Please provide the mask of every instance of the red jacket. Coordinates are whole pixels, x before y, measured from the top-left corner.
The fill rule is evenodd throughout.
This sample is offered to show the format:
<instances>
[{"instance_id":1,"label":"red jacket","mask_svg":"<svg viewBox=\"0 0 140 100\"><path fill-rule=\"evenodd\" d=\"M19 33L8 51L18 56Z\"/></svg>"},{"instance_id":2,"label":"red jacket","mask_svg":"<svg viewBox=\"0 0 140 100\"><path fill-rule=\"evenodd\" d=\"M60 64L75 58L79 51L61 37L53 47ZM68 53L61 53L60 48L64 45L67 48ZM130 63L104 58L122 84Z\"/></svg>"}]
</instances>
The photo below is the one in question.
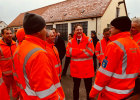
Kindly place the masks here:
<instances>
[{"instance_id":1,"label":"red jacket","mask_svg":"<svg viewBox=\"0 0 140 100\"><path fill-rule=\"evenodd\" d=\"M133 91L135 84L135 80L137 77L139 72L140 66L139 57L140 59L140 51L138 46L130 37L130 33L128 32L122 32L111 37L112 42L110 42L107 46L106 52L105 53L105 57L102 63L102 65L98 70L95 80L94 86L92 88L90 92L90 97L94 97L100 92L99 96L98 97L99 100L120 100L125 98L129 96Z\"/></svg>"},{"instance_id":2,"label":"red jacket","mask_svg":"<svg viewBox=\"0 0 140 100\"><path fill-rule=\"evenodd\" d=\"M58 100L59 97L60 99L61 100L65 99L63 90L62 88L54 66L53 60L50 55L50 51L45 49L46 48L45 41L33 36L27 35L23 41L19 48L20 49L15 52L14 60L16 72L19 78L19 82L18 83L21 89L21 94L23 98L23 100ZM63 92L63 95L61 94ZM60 94L60 92L61 89L61 92Z\"/></svg>"},{"instance_id":3,"label":"red jacket","mask_svg":"<svg viewBox=\"0 0 140 100\"><path fill-rule=\"evenodd\" d=\"M104 57L104 55L107 45L110 41L107 41L104 37L102 40L98 41L96 46L95 53L97 57L97 58L99 61L99 63L101 63Z\"/></svg>"},{"instance_id":4,"label":"red jacket","mask_svg":"<svg viewBox=\"0 0 140 100\"><path fill-rule=\"evenodd\" d=\"M71 57L70 66L70 72L72 77L83 78L90 78L94 76L94 70L93 61L94 47L91 39L90 39L83 33L82 39L80 43L79 42L79 46L76 39L76 35L74 35L74 38L69 41L67 45L66 52L67 50L66 55L67 57Z\"/></svg>"},{"instance_id":5,"label":"red jacket","mask_svg":"<svg viewBox=\"0 0 140 100\"><path fill-rule=\"evenodd\" d=\"M11 46L9 46L4 42L2 41L4 40L0 40L0 67L1 69L3 74L7 75L12 74L12 68L13 64L12 60L13 54L16 48L16 43L13 41L12 40Z\"/></svg>"}]
</instances>

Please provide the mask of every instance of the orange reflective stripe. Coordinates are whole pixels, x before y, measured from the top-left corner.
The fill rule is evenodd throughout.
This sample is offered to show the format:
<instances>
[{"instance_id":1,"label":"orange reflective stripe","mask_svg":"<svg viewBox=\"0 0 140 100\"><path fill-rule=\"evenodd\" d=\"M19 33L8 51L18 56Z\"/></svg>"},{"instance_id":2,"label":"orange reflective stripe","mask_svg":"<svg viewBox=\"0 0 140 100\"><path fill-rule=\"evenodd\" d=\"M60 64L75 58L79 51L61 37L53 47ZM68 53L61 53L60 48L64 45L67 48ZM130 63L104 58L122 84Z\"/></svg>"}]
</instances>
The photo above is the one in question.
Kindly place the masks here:
<instances>
[{"instance_id":1,"label":"orange reflective stripe","mask_svg":"<svg viewBox=\"0 0 140 100\"><path fill-rule=\"evenodd\" d=\"M100 86L95 84L95 82L93 87L99 91L100 91L104 88Z\"/></svg>"},{"instance_id":2,"label":"orange reflective stripe","mask_svg":"<svg viewBox=\"0 0 140 100\"><path fill-rule=\"evenodd\" d=\"M1 77L0 80L0 86L3 82L3 79Z\"/></svg>"},{"instance_id":3,"label":"orange reflective stripe","mask_svg":"<svg viewBox=\"0 0 140 100\"><path fill-rule=\"evenodd\" d=\"M134 89L134 88L127 90L122 90L116 89L106 86L105 89L110 92L113 92L119 94L127 94L131 93Z\"/></svg>"},{"instance_id":4,"label":"orange reflective stripe","mask_svg":"<svg viewBox=\"0 0 140 100\"><path fill-rule=\"evenodd\" d=\"M18 50L14 52L13 57L14 58L16 54L17 54L19 50Z\"/></svg>"},{"instance_id":5,"label":"orange reflective stripe","mask_svg":"<svg viewBox=\"0 0 140 100\"><path fill-rule=\"evenodd\" d=\"M69 43L71 43L71 40L69 40Z\"/></svg>"},{"instance_id":6,"label":"orange reflective stripe","mask_svg":"<svg viewBox=\"0 0 140 100\"><path fill-rule=\"evenodd\" d=\"M0 46L0 51L1 57L4 57L1 47Z\"/></svg>"},{"instance_id":7,"label":"orange reflective stripe","mask_svg":"<svg viewBox=\"0 0 140 100\"><path fill-rule=\"evenodd\" d=\"M26 88L24 89L27 94L33 96L38 96L40 98L44 98L50 95L56 91L56 89L54 85L53 85L48 89L42 91L36 92L32 90L29 84L29 79L28 79L25 67L28 60L34 53L40 50L42 50L46 52L47 51L41 48L35 48L33 49L28 53L24 59L23 70L25 80L26 86Z\"/></svg>"},{"instance_id":8,"label":"orange reflective stripe","mask_svg":"<svg viewBox=\"0 0 140 100\"><path fill-rule=\"evenodd\" d=\"M99 53L99 51L95 51L95 53Z\"/></svg>"},{"instance_id":9,"label":"orange reflective stripe","mask_svg":"<svg viewBox=\"0 0 140 100\"><path fill-rule=\"evenodd\" d=\"M122 73L125 73L126 74L127 61L127 54L124 46L118 41L112 41L119 46L122 50L124 52L122 64Z\"/></svg>"},{"instance_id":10,"label":"orange reflective stripe","mask_svg":"<svg viewBox=\"0 0 140 100\"><path fill-rule=\"evenodd\" d=\"M99 54L96 55L97 57L101 55Z\"/></svg>"},{"instance_id":11,"label":"orange reflective stripe","mask_svg":"<svg viewBox=\"0 0 140 100\"><path fill-rule=\"evenodd\" d=\"M56 63L55 68L62 66L61 65L61 63L57 64Z\"/></svg>"},{"instance_id":12,"label":"orange reflective stripe","mask_svg":"<svg viewBox=\"0 0 140 100\"><path fill-rule=\"evenodd\" d=\"M16 72L14 72L13 75L14 76L18 78L18 76Z\"/></svg>"},{"instance_id":13,"label":"orange reflective stripe","mask_svg":"<svg viewBox=\"0 0 140 100\"><path fill-rule=\"evenodd\" d=\"M123 52L124 53L123 57L122 66L122 74L119 74L108 71L105 69L101 67L100 66L99 71L106 75L111 77L111 76L115 78L122 79L135 78L138 76L138 73L128 74L126 74L127 62L127 54L125 49L123 45L118 41L113 41L114 43L118 45Z\"/></svg>"},{"instance_id":14,"label":"orange reflective stripe","mask_svg":"<svg viewBox=\"0 0 140 100\"><path fill-rule=\"evenodd\" d=\"M56 88L60 88L61 86L60 82L56 84L55 85Z\"/></svg>"},{"instance_id":15,"label":"orange reflective stripe","mask_svg":"<svg viewBox=\"0 0 140 100\"><path fill-rule=\"evenodd\" d=\"M138 44L140 42L140 38L137 42Z\"/></svg>"},{"instance_id":16,"label":"orange reflective stripe","mask_svg":"<svg viewBox=\"0 0 140 100\"><path fill-rule=\"evenodd\" d=\"M53 84L50 88L42 91L36 92L36 95L40 98L44 98L52 94L56 91L56 89L54 85Z\"/></svg>"},{"instance_id":17,"label":"orange reflective stripe","mask_svg":"<svg viewBox=\"0 0 140 100\"><path fill-rule=\"evenodd\" d=\"M0 60L0 61L4 61L11 60L13 58L11 57L6 58L2 57Z\"/></svg>"},{"instance_id":18,"label":"orange reflective stripe","mask_svg":"<svg viewBox=\"0 0 140 100\"><path fill-rule=\"evenodd\" d=\"M71 58L72 61L84 61L89 60L94 58L90 57L88 58Z\"/></svg>"},{"instance_id":19,"label":"orange reflective stripe","mask_svg":"<svg viewBox=\"0 0 140 100\"><path fill-rule=\"evenodd\" d=\"M27 63L28 60L32 55L33 54L38 51L41 50L46 51L44 49L40 48L35 48L33 49L28 53L24 59L23 67L23 71L26 85L26 88L24 89L27 94L30 95L36 96L35 92L32 90L29 84L29 79L28 79L25 67Z\"/></svg>"},{"instance_id":20,"label":"orange reflective stripe","mask_svg":"<svg viewBox=\"0 0 140 100\"><path fill-rule=\"evenodd\" d=\"M89 57L90 57L90 55L84 48L83 52Z\"/></svg>"},{"instance_id":21,"label":"orange reflective stripe","mask_svg":"<svg viewBox=\"0 0 140 100\"><path fill-rule=\"evenodd\" d=\"M110 77L113 77L118 79L122 79L135 78L138 76L138 73L128 74L124 74L126 73L119 74L108 71L105 69L101 67L97 70L104 74Z\"/></svg>"},{"instance_id":22,"label":"orange reflective stripe","mask_svg":"<svg viewBox=\"0 0 140 100\"><path fill-rule=\"evenodd\" d=\"M70 51L70 56L72 56L72 48L70 47L69 53Z\"/></svg>"},{"instance_id":23,"label":"orange reflective stripe","mask_svg":"<svg viewBox=\"0 0 140 100\"><path fill-rule=\"evenodd\" d=\"M100 55L103 55L104 54L102 48L101 41L99 41L100 47L100 52L101 50Z\"/></svg>"},{"instance_id":24,"label":"orange reflective stripe","mask_svg":"<svg viewBox=\"0 0 140 100\"><path fill-rule=\"evenodd\" d=\"M8 71L1 72L4 74L8 74L12 73L12 70Z\"/></svg>"}]
</instances>

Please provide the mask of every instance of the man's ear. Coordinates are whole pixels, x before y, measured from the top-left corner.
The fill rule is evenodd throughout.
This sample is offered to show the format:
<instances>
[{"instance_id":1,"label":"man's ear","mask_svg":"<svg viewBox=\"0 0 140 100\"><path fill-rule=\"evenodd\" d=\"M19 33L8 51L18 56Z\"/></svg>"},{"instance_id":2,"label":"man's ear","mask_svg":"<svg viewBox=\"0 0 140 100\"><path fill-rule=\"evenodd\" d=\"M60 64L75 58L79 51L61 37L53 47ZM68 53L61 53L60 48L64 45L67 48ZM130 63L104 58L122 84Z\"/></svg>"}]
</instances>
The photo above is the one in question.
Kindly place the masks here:
<instances>
[{"instance_id":1,"label":"man's ear","mask_svg":"<svg viewBox=\"0 0 140 100\"><path fill-rule=\"evenodd\" d=\"M5 34L1 34L2 38L4 35Z\"/></svg>"}]
</instances>

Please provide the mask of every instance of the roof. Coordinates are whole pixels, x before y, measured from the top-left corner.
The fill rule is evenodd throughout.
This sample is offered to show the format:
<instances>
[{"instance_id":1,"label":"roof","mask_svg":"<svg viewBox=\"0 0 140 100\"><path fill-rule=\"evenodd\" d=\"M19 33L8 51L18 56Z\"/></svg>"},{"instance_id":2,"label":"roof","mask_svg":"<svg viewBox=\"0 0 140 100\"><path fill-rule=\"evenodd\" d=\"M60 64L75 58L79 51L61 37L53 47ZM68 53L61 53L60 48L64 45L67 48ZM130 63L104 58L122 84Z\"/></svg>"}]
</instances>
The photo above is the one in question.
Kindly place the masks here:
<instances>
[{"instance_id":1,"label":"roof","mask_svg":"<svg viewBox=\"0 0 140 100\"><path fill-rule=\"evenodd\" d=\"M28 12L32 13L35 13L40 15L45 19L46 23L52 22L56 22L63 21L79 19L90 18L99 17L103 16L104 13L107 8L112 0L68 0L63 2L62 2L51 5L41 8L30 11ZM14 19L9 25L9 27L20 26L22 26L23 21L24 13L22 13Z\"/></svg>"},{"instance_id":2,"label":"roof","mask_svg":"<svg viewBox=\"0 0 140 100\"><path fill-rule=\"evenodd\" d=\"M3 23L6 25L7 25L4 21L0 21L0 24Z\"/></svg>"},{"instance_id":3,"label":"roof","mask_svg":"<svg viewBox=\"0 0 140 100\"><path fill-rule=\"evenodd\" d=\"M23 23L24 13L22 13L18 15L8 26L9 27L23 26L22 25ZM48 7L44 7L30 11L27 12L34 13L35 13L39 15L43 15L42 14L47 8ZM25 13L26 13L26 12L25 11Z\"/></svg>"}]
</instances>

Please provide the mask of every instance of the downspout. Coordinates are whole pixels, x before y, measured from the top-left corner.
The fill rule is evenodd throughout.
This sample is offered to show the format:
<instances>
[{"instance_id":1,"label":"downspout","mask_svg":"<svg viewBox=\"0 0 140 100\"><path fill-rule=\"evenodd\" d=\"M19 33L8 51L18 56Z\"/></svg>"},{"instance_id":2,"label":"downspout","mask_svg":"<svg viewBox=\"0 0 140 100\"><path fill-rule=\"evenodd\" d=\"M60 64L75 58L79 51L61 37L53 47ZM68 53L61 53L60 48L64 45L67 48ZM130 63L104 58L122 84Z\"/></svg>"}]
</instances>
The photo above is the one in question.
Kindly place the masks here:
<instances>
[{"instance_id":1,"label":"downspout","mask_svg":"<svg viewBox=\"0 0 140 100\"><path fill-rule=\"evenodd\" d=\"M98 18L96 16L96 34L98 30L97 25L99 24L97 23L98 21L97 22Z\"/></svg>"}]
</instances>

